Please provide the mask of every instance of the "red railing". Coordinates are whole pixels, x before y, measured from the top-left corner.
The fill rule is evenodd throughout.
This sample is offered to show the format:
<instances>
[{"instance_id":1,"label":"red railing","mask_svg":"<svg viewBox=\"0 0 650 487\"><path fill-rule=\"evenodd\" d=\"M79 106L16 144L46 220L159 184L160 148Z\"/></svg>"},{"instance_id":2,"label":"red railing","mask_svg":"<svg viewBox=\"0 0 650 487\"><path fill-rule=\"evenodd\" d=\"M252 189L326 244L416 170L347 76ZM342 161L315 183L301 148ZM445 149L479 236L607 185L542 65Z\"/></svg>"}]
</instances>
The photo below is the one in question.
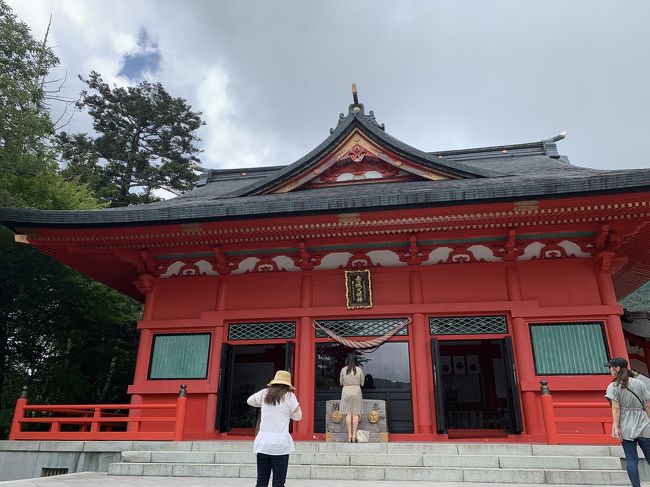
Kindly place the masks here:
<instances>
[{"instance_id":1,"label":"red railing","mask_svg":"<svg viewBox=\"0 0 650 487\"><path fill-rule=\"evenodd\" d=\"M548 383L544 379L541 383L541 393L540 398L547 443L552 444L617 444L621 442L611 436L612 422L611 408L607 402L599 403L567 402L555 403L548 387ZM601 424L602 433L564 432L558 432L558 424ZM577 409L602 410L602 416L556 416L556 409L566 409L573 410Z\"/></svg>"},{"instance_id":2,"label":"red railing","mask_svg":"<svg viewBox=\"0 0 650 487\"><path fill-rule=\"evenodd\" d=\"M186 385L181 385L180 393L175 403L149 404L104 404L82 405L29 405L25 387L21 396L17 401L9 436L9 440L164 440L183 441L187 401ZM142 410L171 410L171 416L141 416ZM168 428L159 429L157 424L155 430L142 430L142 425L148 423L167 423L172 425ZM23 425L40 425L48 428L44 431L23 431Z\"/></svg>"}]
</instances>

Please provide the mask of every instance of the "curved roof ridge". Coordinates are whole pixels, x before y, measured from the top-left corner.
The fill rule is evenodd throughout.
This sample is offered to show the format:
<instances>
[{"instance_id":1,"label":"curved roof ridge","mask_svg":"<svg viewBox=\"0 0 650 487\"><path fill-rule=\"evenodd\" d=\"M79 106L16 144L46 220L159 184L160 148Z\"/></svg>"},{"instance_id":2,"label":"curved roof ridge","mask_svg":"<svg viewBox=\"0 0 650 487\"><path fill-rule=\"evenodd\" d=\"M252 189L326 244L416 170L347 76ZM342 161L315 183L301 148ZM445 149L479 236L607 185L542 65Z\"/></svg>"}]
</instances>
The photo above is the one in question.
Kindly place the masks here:
<instances>
[{"instance_id":1,"label":"curved roof ridge","mask_svg":"<svg viewBox=\"0 0 650 487\"><path fill-rule=\"evenodd\" d=\"M337 126L331 130L330 135L316 147L308 153L294 162L275 173L231 193L227 196L234 197L256 195L272 189L291 178L301 171L309 168L319 162L323 156L333 149L355 128L359 128L375 142L406 158L426 165L431 169L436 169L462 177L470 178L483 177L500 177L499 173L486 169L463 164L458 162L446 161L405 143L385 132L384 125L378 123L373 112L366 114L362 104L352 104L346 117L340 114Z\"/></svg>"}]
</instances>

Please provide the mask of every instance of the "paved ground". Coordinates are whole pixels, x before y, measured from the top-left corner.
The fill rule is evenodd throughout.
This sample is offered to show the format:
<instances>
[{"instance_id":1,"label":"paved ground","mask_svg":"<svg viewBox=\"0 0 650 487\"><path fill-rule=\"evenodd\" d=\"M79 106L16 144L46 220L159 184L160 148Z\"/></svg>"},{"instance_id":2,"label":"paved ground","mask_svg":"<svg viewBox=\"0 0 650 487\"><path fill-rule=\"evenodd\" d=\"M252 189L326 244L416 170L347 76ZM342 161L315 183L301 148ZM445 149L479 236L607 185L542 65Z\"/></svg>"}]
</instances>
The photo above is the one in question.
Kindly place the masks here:
<instances>
[{"instance_id":1,"label":"paved ground","mask_svg":"<svg viewBox=\"0 0 650 487\"><path fill-rule=\"evenodd\" d=\"M100 473L82 473L54 477L0 482L0 487L162 487L251 487L256 482L252 479L194 478L172 477L140 477L110 476ZM473 484L452 482L404 481L357 481L345 480L341 481L325 480L307 480L293 479L287 481L286 487L348 487L352 485L359 487L469 487L497 487L502 484L491 483ZM508 484L514 487L539 487L539 484ZM565 486L557 484L553 487L593 487L579 485ZM643 486L650 486L650 482L644 482Z\"/></svg>"}]
</instances>

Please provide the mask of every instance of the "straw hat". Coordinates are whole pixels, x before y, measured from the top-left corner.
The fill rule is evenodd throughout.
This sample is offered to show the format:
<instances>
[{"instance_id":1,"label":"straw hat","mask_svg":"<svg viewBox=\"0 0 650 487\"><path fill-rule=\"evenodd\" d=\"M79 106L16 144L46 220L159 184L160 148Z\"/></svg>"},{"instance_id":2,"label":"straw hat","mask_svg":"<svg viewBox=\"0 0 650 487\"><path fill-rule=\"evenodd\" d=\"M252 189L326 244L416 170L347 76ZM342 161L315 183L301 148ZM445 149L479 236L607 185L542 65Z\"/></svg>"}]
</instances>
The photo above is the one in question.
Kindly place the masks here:
<instances>
[{"instance_id":1,"label":"straw hat","mask_svg":"<svg viewBox=\"0 0 650 487\"><path fill-rule=\"evenodd\" d=\"M291 391L295 389L291 383L291 373L287 371L282 370L278 370L275 374L273 380L266 385L269 386L276 384L284 385L288 386Z\"/></svg>"}]
</instances>

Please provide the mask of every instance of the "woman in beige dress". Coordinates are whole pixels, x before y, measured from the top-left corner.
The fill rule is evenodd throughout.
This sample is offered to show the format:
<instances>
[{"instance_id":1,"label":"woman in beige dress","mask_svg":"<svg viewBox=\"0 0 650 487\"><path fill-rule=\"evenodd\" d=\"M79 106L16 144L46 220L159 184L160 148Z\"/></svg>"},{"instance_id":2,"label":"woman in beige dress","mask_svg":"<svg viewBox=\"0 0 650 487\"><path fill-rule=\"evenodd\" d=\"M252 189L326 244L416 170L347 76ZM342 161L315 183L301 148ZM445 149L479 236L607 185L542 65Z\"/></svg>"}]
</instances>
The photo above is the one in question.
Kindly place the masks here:
<instances>
[{"instance_id":1,"label":"woman in beige dress","mask_svg":"<svg viewBox=\"0 0 650 487\"><path fill-rule=\"evenodd\" d=\"M354 352L348 354L345 365L340 372L340 383L342 390L340 405L340 413L346 415L346 423L349 442L356 442L356 434L362 412L362 397L361 388L364 384L364 375L362 370L359 366Z\"/></svg>"}]
</instances>

